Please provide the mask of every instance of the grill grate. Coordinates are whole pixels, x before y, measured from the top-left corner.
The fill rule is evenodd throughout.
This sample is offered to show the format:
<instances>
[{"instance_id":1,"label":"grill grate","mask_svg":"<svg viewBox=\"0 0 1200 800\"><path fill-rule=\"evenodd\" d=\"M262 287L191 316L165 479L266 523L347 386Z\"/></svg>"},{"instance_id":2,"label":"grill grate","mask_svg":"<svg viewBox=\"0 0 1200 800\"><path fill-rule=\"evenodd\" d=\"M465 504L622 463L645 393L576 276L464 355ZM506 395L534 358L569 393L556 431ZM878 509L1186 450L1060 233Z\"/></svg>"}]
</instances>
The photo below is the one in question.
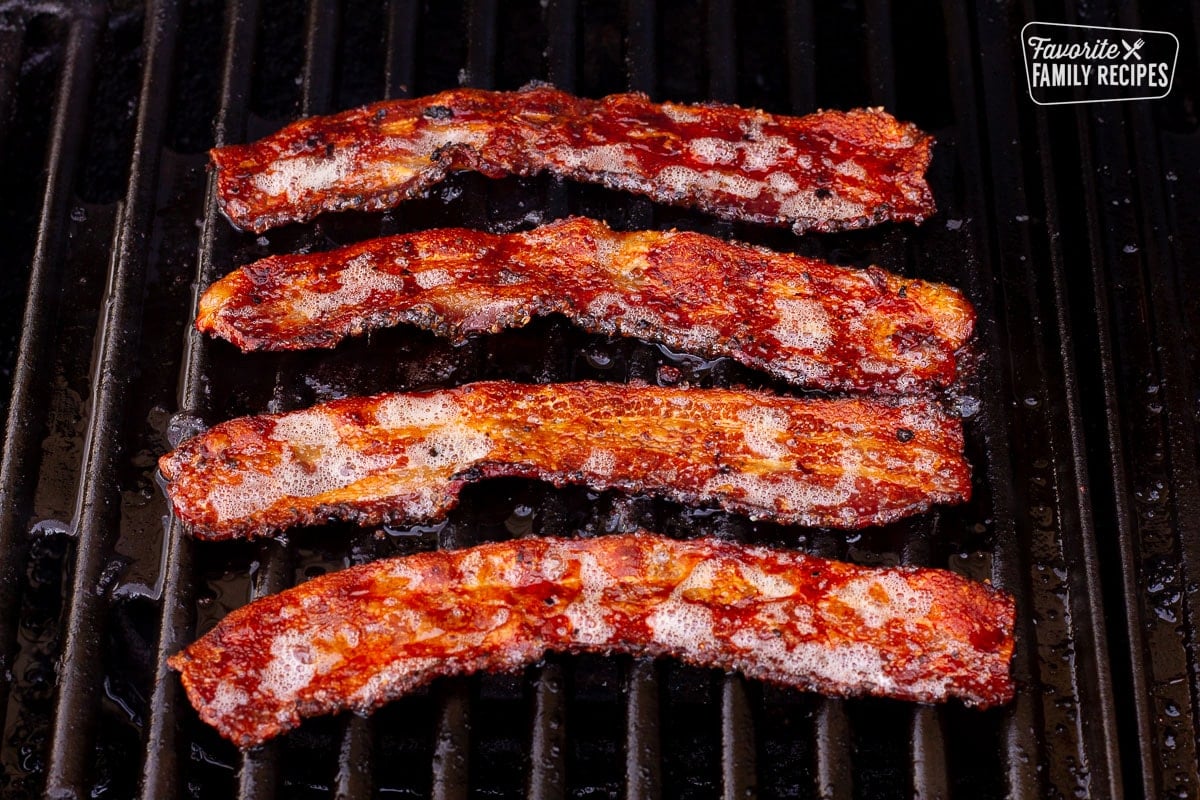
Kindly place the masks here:
<instances>
[{"instance_id":1,"label":"grill grate","mask_svg":"<svg viewBox=\"0 0 1200 800\"><path fill-rule=\"evenodd\" d=\"M1109 562L1106 589L1123 603L1131 655L1128 663L1114 665L1130 682L1137 701L1120 722L1144 743L1140 751L1127 754L1128 771L1140 775L1140 790L1145 796L1180 797L1196 793L1200 782L1197 748L1200 741L1200 661L1197 657L1197 625L1200 620L1200 538L1195 513L1200 507L1196 421L1197 378L1194 347L1178 343L1194 342L1200 318L1179 302L1197 283L1181 259L1194 234L1183 221L1196 204L1195 193L1175 189L1179 178L1197 171L1196 115L1174 101L1149 107L1133 106L1114 115L1082 110L1073 118L1083 156L1108 165L1110 169L1073 176L1088 202L1079 215L1064 220L1091 244L1086 253L1077 255L1077 272L1091 276L1091 285L1079 290L1094 309L1100 336L1094 356L1094 379L1105 387L1104 405L1092 408L1107 449L1092 453L1093 473L1111 478L1112 487L1101 499L1109 520L1101 537ZM1126 9L1103 15L1081 6L1071 15L1082 23L1139 27L1172 25L1169 9ZM1179 80L1195 79L1195 28L1183 28Z\"/></svg>"},{"instance_id":2,"label":"grill grate","mask_svg":"<svg viewBox=\"0 0 1200 800\"><path fill-rule=\"evenodd\" d=\"M12 169L0 187L0 226L13 258L1 296L23 298L25 317L0 320L0 368L13 374L0 476L1 793L7 796L408 797L894 797L1191 796L1200 792L1195 740L1200 729L1200 550L1195 357L1185 344L1200 325L1183 259L1198 235L1182 224L1199 213L1194 8L1090 5L841 4L554 0L365 3L354 0L122 0L70 3L0 2L0 144ZM642 498L507 479L471 487L445 525L360 531L347 526L291 533L285 542L193 545L154 490L153 457L198 425L246 413L297 408L342 394L460 383L484 377L669 381L668 365L696 384L782 387L742 368L582 333L554 318L455 348L422 333L388 330L328 353L243 356L197 335L188 324L199 292L221 274L256 257L447 224L510 229L575 213L601 217L618 227L688 228L861 265L868 263L961 286L979 309L978 364L961 396L978 495L971 503L854 537L780 527ZM233 608L313 575L382 556L519 535L596 534L637 526L799 546L833 558L948 567L999 584L1018 596L1017 702L988 713L803 695L673 663L596 656L552 657L522 675L445 680L368 718L313 719L289 736L243 756L197 720L164 660ZM218 214L204 166L208 146L257 138L295 117L465 84L511 90L536 77L590 97L633 88L661 99L730 101L798 114L823 106L884 105L938 136L931 180L942 211L926 225L799 239L548 178L499 180L457 175L427 198L382 215L344 214L255 236L234 232ZM1037 111L1025 95L1016 32L1029 18L1172 29L1183 38L1181 72L1169 101Z\"/></svg>"}]
</instances>

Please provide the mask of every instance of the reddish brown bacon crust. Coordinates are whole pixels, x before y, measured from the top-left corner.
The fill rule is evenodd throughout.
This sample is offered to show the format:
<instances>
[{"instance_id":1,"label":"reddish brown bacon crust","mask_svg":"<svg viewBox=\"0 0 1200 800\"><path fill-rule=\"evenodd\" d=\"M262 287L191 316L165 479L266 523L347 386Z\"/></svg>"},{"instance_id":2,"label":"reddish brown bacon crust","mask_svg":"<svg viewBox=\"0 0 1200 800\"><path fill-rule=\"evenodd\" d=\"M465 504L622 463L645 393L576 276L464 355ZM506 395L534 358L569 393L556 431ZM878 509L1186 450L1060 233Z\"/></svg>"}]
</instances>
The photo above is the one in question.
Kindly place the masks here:
<instances>
[{"instance_id":1,"label":"reddish brown bacon crust","mask_svg":"<svg viewBox=\"0 0 1200 800\"><path fill-rule=\"evenodd\" d=\"M223 539L341 518L367 523L437 519L449 511L464 483L492 476L537 477L556 483L649 492L689 503L706 503L787 523L853 529L925 510L933 502L958 502L970 495L960 422L926 400L887 402L866 399L806 400L745 391L585 383L535 385L485 381L450 390L347 399L292 413L234 419L185 442L159 461L175 511L202 538Z\"/></svg>"},{"instance_id":2,"label":"reddish brown bacon crust","mask_svg":"<svg viewBox=\"0 0 1200 800\"><path fill-rule=\"evenodd\" d=\"M322 211L387 208L424 192L454 170L475 170L493 177L551 172L564 177L646 195L659 202L696 207L726 218L827 231L857 228L888 220L921 222L936 210L924 174L930 159L932 138L879 109L821 112L798 118L721 105L654 104L641 94L616 94L599 100L580 99L544 85L512 93L458 88L425 98L387 101L333 115L300 120L255 143L212 150L219 199L228 218L240 228L260 231L287 222L308 220Z\"/></svg>"},{"instance_id":3,"label":"reddish brown bacon crust","mask_svg":"<svg viewBox=\"0 0 1200 800\"><path fill-rule=\"evenodd\" d=\"M711 357L726 356L799 384L821 388L905 392L954 382L956 352L972 334L973 308L953 288L899 277L878 269L856 270L686 232L614 233L602 222L576 217L525 233L497 235L462 229L433 230L372 241L321 254L271 256L234 272L211 286L200 301L197 328L230 340L244 350L285 350L334 345L344 337L404 321L460 341L470 334L526 324L532 316L560 312L588 331L636 336Z\"/></svg>"},{"instance_id":4,"label":"reddish brown bacon crust","mask_svg":"<svg viewBox=\"0 0 1200 800\"><path fill-rule=\"evenodd\" d=\"M677 541L646 535L624 535L581 540L525 539L376 562L325 576L235 610L212 631L170 660L202 718L239 746L250 747L298 725L303 718L350 708L365 713L438 677L487 670L514 671L537 661L547 650L672 656L699 666L738 670L755 679L841 696L871 694L927 703L959 697L968 705L986 707L1010 701L1014 690L1008 669L1013 649L1014 605L1011 596L946 571L930 569L871 569L784 551L711 540Z\"/></svg>"}]
</instances>

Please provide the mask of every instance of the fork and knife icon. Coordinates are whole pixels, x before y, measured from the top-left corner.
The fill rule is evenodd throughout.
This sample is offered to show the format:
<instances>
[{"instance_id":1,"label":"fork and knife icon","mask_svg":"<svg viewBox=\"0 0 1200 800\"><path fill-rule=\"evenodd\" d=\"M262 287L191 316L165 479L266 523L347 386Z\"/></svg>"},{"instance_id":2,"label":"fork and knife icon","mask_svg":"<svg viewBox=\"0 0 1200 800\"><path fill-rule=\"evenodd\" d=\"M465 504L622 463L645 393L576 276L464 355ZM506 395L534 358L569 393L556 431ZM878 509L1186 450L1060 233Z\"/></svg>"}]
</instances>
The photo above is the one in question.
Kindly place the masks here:
<instances>
[{"instance_id":1,"label":"fork and knife icon","mask_svg":"<svg viewBox=\"0 0 1200 800\"><path fill-rule=\"evenodd\" d=\"M1131 45L1122 38L1121 43L1125 49L1123 60L1128 60L1131 56L1135 57L1138 61L1142 61L1142 56L1138 51L1143 47L1145 43L1144 39L1139 38Z\"/></svg>"}]
</instances>

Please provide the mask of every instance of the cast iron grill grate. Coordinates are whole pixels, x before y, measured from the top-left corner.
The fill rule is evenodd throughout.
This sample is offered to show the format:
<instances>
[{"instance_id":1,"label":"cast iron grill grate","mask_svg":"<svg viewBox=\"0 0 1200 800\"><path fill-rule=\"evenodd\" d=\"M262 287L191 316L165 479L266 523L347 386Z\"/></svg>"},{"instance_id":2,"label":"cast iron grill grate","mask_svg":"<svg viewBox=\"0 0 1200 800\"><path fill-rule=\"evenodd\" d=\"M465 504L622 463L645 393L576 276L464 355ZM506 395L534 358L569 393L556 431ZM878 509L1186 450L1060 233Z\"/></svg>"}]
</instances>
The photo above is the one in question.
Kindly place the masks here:
<instances>
[{"instance_id":1,"label":"cast iron grill grate","mask_svg":"<svg viewBox=\"0 0 1200 800\"><path fill-rule=\"evenodd\" d=\"M1016 32L1031 17L1151 27L1196 24L1195 10L1116 11L1103 8L862 3L602 2L179 0L0 4L0 145L6 154L0 216L11 261L1 295L26 312L0 321L0 367L13 376L0 474L0 628L3 794L21 796L631 797L1099 797L1129 794L1197 793L1197 596L1196 375L1182 332L1196 334L1196 311L1180 301L1196 283L1181 267L1197 200L1193 63L1183 64L1171 105L1037 113L1025 95ZM513 229L574 213L598 216L619 227L685 227L961 285L979 309L978 364L955 402L965 415L977 494L972 503L855 537L767 525L651 500L508 479L470 488L447 524L395 530L328 526L264 544L195 545L183 536L154 485L153 458L196 427L240 414L295 408L348 393L454 384L491 376L543 382L582 378L780 386L725 362L708 363L637 342L584 335L559 318L454 348L413 330L386 331L328 353L243 356L190 330L196 294L217 276L258 256L443 225ZM368 718L315 719L284 739L242 755L196 719L164 659L235 607L316 574L385 555L527 534L599 534L640 525L681 537L701 533L790 545L860 562L946 566L999 584L1019 597L1018 700L1007 710L979 713L874 700L832 701L675 664L623 658L553 657L522 674L443 681ZM383 215L342 214L256 236L237 233L216 213L204 167L207 147L257 138L297 116L462 85L511 89L538 78L591 97L634 88L660 99L729 101L799 114L820 107L883 105L939 137L931 178L941 211L925 225L801 239L547 178L496 180L458 175L427 198Z\"/></svg>"}]
</instances>

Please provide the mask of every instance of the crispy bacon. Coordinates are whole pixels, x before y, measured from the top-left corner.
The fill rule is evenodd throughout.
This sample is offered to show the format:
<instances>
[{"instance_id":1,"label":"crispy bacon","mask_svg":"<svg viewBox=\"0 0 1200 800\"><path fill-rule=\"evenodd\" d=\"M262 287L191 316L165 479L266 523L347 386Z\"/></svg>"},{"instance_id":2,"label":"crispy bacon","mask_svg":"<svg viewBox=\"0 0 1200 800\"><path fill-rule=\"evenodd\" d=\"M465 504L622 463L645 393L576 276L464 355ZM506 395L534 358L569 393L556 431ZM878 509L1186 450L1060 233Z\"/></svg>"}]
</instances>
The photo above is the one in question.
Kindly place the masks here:
<instances>
[{"instance_id":1,"label":"crispy bacon","mask_svg":"<svg viewBox=\"0 0 1200 800\"><path fill-rule=\"evenodd\" d=\"M891 220L921 222L936 210L925 177L933 138L879 110L825 111L798 118L724 105L655 104L642 94L619 94L596 100L578 98L547 86L534 86L515 93L457 89L423 98L386 101L329 116L300 120L257 142L212 150L221 208L235 226L259 232L282 223L308 220L323 211L388 208L422 193L455 170L475 170L493 177L551 172L568 178L646 195L659 202L695 207L728 219L791 225L796 232L846 230Z\"/></svg>"},{"instance_id":2,"label":"crispy bacon","mask_svg":"<svg viewBox=\"0 0 1200 800\"><path fill-rule=\"evenodd\" d=\"M169 660L202 718L240 747L254 746L298 725L303 718L350 708L364 714L439 677L486 670L514 671L538 661L546 651L617 653L675 657L694 665L740 671L755 679L840 696L877 695L926 703L960 698L969 706L987 707L1008 702L1015 691L1008 669L1013 650L1014 602L1009 595L941 569L865 568L778 549L744 546L712 539L681 541L637 533L589 539L524 539L379 561L321 577L231 612L214 630Z\"/></svg>"},{"instance_id":3,"label":"crispy bacon","mask_svg":"<svg viewBox=\"0 0 1200 800\"><path fill-rule=\"evenodd\" d=\"M197 328L227 339L244 350L283 350L334 346L343 337L406 322L462 342L469 334L523 325L534 315L561 313L591 332L632 335L711 357L727 356L798 384L823 388L903 392L952 383L956 375L955 353L970 336L975 318L970 304L953 288L892 275L876 268L856 270L686 232L614 233L603 222L575 217L524 233L497 235L462 229L434 230L370 241L330 252L269 257L236 271L211 286L200 301Z\"/></svg>"},{"instance_id":4,"label":"crispy bacon","mask_svg":"<svg viewBox=\"0 0 1200 800\"><path fill-rule=\"evenodd\" d=\"M340 518L367 524L437 519L453 508L462 485L486 477L517 476L651 493L690 503L715 503L727 509L787 523L853 529L923 511L935 502L958 502L970 496L970 476L964 457L961 424L929 400L799 399L739 390L685 389L593 383L534 385L485 381L453 389L340 400L301 411L231 420L187 441L159 461L176 514L201 538L215 539L266 534L278 529Z\"/></svg>"}]
</instances>

